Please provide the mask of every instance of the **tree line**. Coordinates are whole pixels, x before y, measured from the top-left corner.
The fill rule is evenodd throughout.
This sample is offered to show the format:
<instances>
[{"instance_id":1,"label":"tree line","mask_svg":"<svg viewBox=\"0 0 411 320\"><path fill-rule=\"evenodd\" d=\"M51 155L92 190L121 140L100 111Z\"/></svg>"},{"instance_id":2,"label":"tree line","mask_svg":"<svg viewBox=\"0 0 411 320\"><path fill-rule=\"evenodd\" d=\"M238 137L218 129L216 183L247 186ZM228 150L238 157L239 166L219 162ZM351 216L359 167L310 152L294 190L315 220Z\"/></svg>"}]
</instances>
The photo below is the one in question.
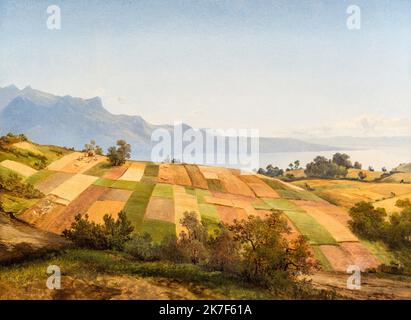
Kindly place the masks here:
<instances>
[{"instance_id":1,"label":"tree line","mask_svg":"<svg viewBox=\"0 0 411 320\"><path fill-rule=\"evenodd\" d=\"M166 236L161 242L155 242L149 233L135 233L132 225L127 219L125 212L120 212L117 221L107 214L104 218L104 224L98 224L89 221L87 215L83 216L78 215L71 227L63 232L64 236L73 242L75 246L97 250L117 250L124 251L140 261L166 261L177 264L194 264L209 271L220 272L228 276L263 288L277 294L306 295L310 294L329 295L327 292L313 290L309 284L301 280L300 276L310 274L317 266L305 238L301 236L292 241L288 241L285 236L291 232L281 211L273 210L270 214L263 218L251 216L244 220L236 220L231 224L220 223L216 231L210 232L207 223L199 220L194 212L186 212L180 222L184 229L178 236L172 235Z\"/></svg>"}]
</instances>

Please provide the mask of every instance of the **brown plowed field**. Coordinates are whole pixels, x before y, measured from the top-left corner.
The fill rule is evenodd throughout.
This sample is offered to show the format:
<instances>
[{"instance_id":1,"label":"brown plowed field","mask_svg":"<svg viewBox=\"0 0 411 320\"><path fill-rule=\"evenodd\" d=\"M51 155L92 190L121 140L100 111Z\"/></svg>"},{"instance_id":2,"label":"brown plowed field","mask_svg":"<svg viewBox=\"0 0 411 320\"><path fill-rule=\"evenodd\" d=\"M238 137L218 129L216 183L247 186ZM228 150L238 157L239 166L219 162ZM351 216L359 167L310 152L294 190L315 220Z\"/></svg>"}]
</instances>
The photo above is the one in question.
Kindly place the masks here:
<instances>
[{"instance_id":1,"label":"brown plowed field","mask_svg":"<svg viewBox=\"0 0 411 320\"><path fill-rule=\"evenodd\" d=\"M172 199L156 197L151 197L146 211L145 218L149 219L153 219L171 222L172 223L176 222L174 211L174 204Z\"/></svg>"},{"instance_id":2,"label":"brown plowed field","mask_svg":"<svg viewBox=\"0 0 411 320\"><path fill-rule=\"evenodd\" d=\"M121 166L116 166L109 169L103 176L103 178L108 179L116 180L120 178L127 170L129 167L130 163L127 162L127 163Z\"/></svg>"},{"instance_id":3,"label":"brown plowed field","mask_svg":"<svg viewBox=\"0 0 411 320\"><path fill-rule=\"evenodd\" d=\"M57 187L70 178L75 174L70 173L60 172L56 172L56 173L46 178L46 179L35 185L35 188L45 194L48 194Z\"/></svg>"},{"instance_id":4,"label":"brown plowed field","mask_svg":"<svg viewBox=\"0 0 411 320\"><path fill-rule=\"evenodd\" d=\"M192 182L193 187L204 189L208 189L208 184L206 180L201 172L197 166L193 165L184 165L189 176Z\"/></svg>"}]
</instances>

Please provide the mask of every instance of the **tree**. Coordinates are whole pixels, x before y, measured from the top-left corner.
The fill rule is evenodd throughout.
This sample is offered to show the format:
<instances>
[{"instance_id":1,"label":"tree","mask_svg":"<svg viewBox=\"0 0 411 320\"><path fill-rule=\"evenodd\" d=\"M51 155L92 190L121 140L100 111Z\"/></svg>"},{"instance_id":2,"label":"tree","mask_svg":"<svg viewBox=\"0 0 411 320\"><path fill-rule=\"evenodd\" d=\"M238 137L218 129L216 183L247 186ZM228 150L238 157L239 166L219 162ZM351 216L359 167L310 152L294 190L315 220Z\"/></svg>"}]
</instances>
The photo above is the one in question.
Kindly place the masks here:
<instances>
[{"instance_id":1,"label":"tree","mask_svg":"<svg viewBox=\"0 0 411 320\"><path fill-rule=\"evenodd\" d=\"M295 160L294 163L294 169L297 170L300 168L300 161L299 160Z\"/></svg>"},{"instance_id":2,"label":"tree","mask_svg":"<svg viewBox=\"0 0 411 320\"><path fill-rule=\"evenodd\" d=\"M374 172L374 168L371 166L369 166L368 169L370 172Z\"/></svg>"},{"instance_id":3,"label":"tree","mask_svg":"<svg viewBox=\"0 0 411 320\"><path fill-rule=\"evenodd\" d=\"M357 161L355 162L353 167L355 168L353 169L361 169L362 168L362 164Z\"/></svg>"},{"instance_id":4,"label":"tree","mask_svg":"<svg viewBox=\"0 0 411 320\"><path fill-rule=\"evenodd\" d=\"M145 261L153 261L159 259L159 248L155 245L151 236L149 233L145 233L141 235L134 235L131 240L126 243L125 246L124 251L130 254L140 260Z\"/></svg>"},{"instance_id":5,"label":"tree","mask_svg":"<svg viewBox=\"0 0 411 320\"><path fill-rule=\"evenodd\" d=\"M239 267L241 260L239 252L239 247L238 243L234 240L233 235L227 228L224 224L221 224L216 236L212 238L208 241L208 246L210 249L210 254L209 265L212 269L224 272L235 274L239 272Z\"/></svg>"},{"instance_id":6,"label":"tree","mask_svg":"<svg viewBox=\"0 0 411 320\"><path fill-rule=\"evenodd\" d=\"M361 171L359 172L358 173L358 177L360 180L364 180L367 176L367 174L365 172Z\"/></svg>"},{"instance_id":7,"label":"tree","mask_svg":"<svg viewBox=\"0 0 411 320\"><path fill-rule=\"evenodd\" d=\"M387 168L385 166L383 167L382 167L381 171L382 169L382 172L386 173L387 172Z\"/></svg>"},{"instance_id":8,"label":"tree","mask_svg":"<svg viewBox=\"0 0 411 320\"><path fill-rule=\"evenodd\" d=\"M90 143L85 144L84 149L84 150L87 154L87 156L92 157L96 155L102 155L103 153L103 152L102 148L98 145L96 145L96 141L94 140L90 140Z\"/></svg>"},{"instance_id":9,"label":"tree","mask_svg":"<svg viewBox=\"0 0 411 320\"><path fill-rule=\"evenodd\" d=\"M347 170L345 166L340 166L328 159L322 156L318 156L311 162L306 165L305 173L307 177L326 178L331 178L345 176L347 175Z\"/></svg>"},{"instance_id":10,"label":"tree","mask_svg":"<svg viewBox=\"0 0 411 320\"><path fill-rule=\"evenodd\" d=\"M411 248L411 201L408 199L401 199L396 201L396 206L403 209L400 213L395 213L390 216L390 223L387 229L386 242L393 248L402 248L400 247Z\"/></svg>"},{"instance_id":11,"label":"tree","mask_svg":"<svg viewBox=\"0 0 411 320\"><path fill-rule=\"evenodd\" d=\"M131 146L124 140L118 140L117 143L117 147L113 146L108 149L108 153L107 156L109 159L110 163L114 166L119 166L124 164L126 160L126 159L130 159L131 155Z\"/></svg>"},{"instance_id":12,"label":"tree","mask_svg":"<svg viewBox=\"0 0 411 320\"><path fill-rule=\"evenodd\" d=\"M273 290L281 290L282 285L288 284L295 281L299 275L310 273L314 265L311 261L312 256L309 251L307 242L302 236L290 243L285 239L284 235L290 232L287 223L281 214L281 211L273 210L267 218L261 219L260 217L250 216L245 220L237 221L236 219L233 224L228 226L228 230L232 232L233 238L238 244L241 255L241 272L245 278L263 285Z\"/></svg>"},{"instance_id":13,"label":"tree","mask_svg":"<svg viewBox=\"0 0 411 320\"><path fill-rule=\"evenodd\" d=\"M103 225L88 221L88 217L87 213L83 218L80 214L76 215L75 220L72 224L70 229L63 230L63 236L72 241L78 247L100 250L122 250L126 242L131 239L130 235L134 229L130 221L127 220L125 211L121 211L118 215L118 219L116 221L108 214L103 217Z\"/></svg>"},{"instance_id":14,"label":"tree","mask_svg":"<svg viewBox=\"0 0 411 320\"><path fill-rule=\"evenodd\" d=\"M350 160L349 161L350 157L348 154L342 153L337 153L333 155L332 162L338 165L339 166L345 167L347 169L352 168L352 164Z\"/></svg>"},{"instance_id":15,"label":"tree","mask_svg":"<svg viewBox=\"0 0 411 320\"><path fill-rule=\"evenodd\" d=\"M385 209L381 208L375 208L371 203L363 202L356 203L354 207L349 210L349 214L352 220L349 221L349 225L354 232L359 235L369 240L377 240L383 237L385 231L387 226L385 219L387 215Z\"/></svg>"},{"instance_id":16,"label":"tree","mask_svg":"<svg viewBox=\"0 0 411 320\"><path fill-rule=\"evenodd\" d=\"M181 225L185 227L186 231L181 231L178 241L178 245L182 253L185 260L194 264L197 264L206 260L208 253L206 248L207 234L208 234L207 227L203 223L198 220L195 212L185 212L183 217L180 221Z\"/></svg>"},{"instance_id":17,"label":"tree","mask_svg":"<svg viewBox=\"0 0 411 320\"><path fill-rule=\"evenodd\" d=\"M265 174L269 176L274 177L282 176L284 174L284 170L281 169L276 166L277 167L273 167L273 165L269 164L266 168Z\"/></svg>"},{"instance_id":18,"label":"tree","mask_svg":"<svg viewBox=\"0 0 411 320\"><path fill-rule=\"evenodd\" d=\"M291 162L288 166L289 171L290 170L293 170L294 168L294 164L292 163Z\"/></svg>"}]
</instances>

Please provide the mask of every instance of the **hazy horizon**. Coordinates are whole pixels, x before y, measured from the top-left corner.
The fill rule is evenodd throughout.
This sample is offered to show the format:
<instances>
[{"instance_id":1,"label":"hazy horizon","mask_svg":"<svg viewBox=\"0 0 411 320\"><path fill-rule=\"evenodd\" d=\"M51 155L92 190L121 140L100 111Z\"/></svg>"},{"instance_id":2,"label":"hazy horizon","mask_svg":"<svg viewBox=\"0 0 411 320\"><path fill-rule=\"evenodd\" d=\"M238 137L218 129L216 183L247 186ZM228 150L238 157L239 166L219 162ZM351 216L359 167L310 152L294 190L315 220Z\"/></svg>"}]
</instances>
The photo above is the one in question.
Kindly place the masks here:
<instances>
[{"instance_id":1,"label":"hazy horizon","mask_svg":"<svg viewBox=\"0 0 411 320\"><path fill-rule=\"evenodd\" d=\"M406 1L369 3L365 1L355 1L361 9L361 30L348 30L346 25L348 1L331 2L269 1L207 1L201 2L173 1L141 1L137 3L126 1L88 1L52 2L61 7L62 29L50 31L46 27L48 1L5 1L0 2L0 87L14 84L21 88L29 85L36 89L58 95L69 95L84 98L100 96L106 109L115 114L140 115L150 123L163 124L181 120L197 128L259 128L261 136L305 138L327 136L407 136L411 131L411 88L409 46L406 40L411 31L410 16L411 3Z\"/></svg>"}]
</instances>

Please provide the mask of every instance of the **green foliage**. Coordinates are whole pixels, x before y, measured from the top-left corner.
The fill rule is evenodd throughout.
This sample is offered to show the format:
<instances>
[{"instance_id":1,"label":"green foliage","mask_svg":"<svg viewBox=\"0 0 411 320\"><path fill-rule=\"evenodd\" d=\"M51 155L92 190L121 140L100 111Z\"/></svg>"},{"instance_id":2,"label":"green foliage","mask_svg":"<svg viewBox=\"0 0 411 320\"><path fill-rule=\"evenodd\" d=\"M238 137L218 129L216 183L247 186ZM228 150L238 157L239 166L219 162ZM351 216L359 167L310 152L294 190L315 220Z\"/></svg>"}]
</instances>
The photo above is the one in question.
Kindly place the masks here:
<instances>
[{"instance_id":1,"label":"green foliage","mask_svg":"<svg viewBox=\"0 0 411 320\"><path fill-rule=\"evenodd\" d=\"M126 160L126 159L130 159L131 155L131 146L124 140L118 140L117 143L117 147L113 146L108 149L108 152L107 156L112 166L119 166L124 164Z\"/></svg>"},{"instance_id":2,"label":"green foliage","mask_svg":"<svg viewBox=\"0 0 411 320\"><path fill-rule=\"evenodd\" d=\"M305 173L307 177L314 178L329 178L344 177L348 174L347 168L336 163L326 158L321 156L317 156L312 162L306 165Z\"/></svg>"},{"instance_id":3,"label":"green foliage","mask_svg":"<svg viewBox=\"0 0 411 320\"><path fill-rule=\"evenodd\" d=\"M257 173L272 177L278 177L283 175L284 174L284 170L279 168L280 167L275 167L271 164L269 164L264 171L263 167L259 169ZM298 165L299 167L299 162Z\"/></svg>"},{"instance_id":4,"label":"green foliage","mask_svg":"<svg viewBox=\"0 0 411 320\"><path fill-rule=\"evenodd\" d=\"M141 235L139 234L133 236L131 240L127 242L125 246L124 251L138 259L142 261L155 261L159 259L159 247L154 243L152 238L149 233L145 233Z\"/></svg>"},{"instance_id":5,"label":"green foliage","mask_svg":"<svg viewBox=\"0 0 411 320\"><path fill-rule=\"evenodd\" d=\"M350 216L352 220L348 222L353 232L369 240L377 240L382 238L387 226L385 219L387 215L385 209L381 208L375 209L373 205L369 203L363 201L355 204L349 211Z\"/></svg>"},{"instance_id":6,"label":"green foliage","mask_svg":"<svg viewBox=\"0 0 411 320\"><path fill-rule=\"evenodd\" d=\"M14 173L10 173L6 175L0 175L0 190L4 190L9 194L20 197L31 199L40 198L44 196L40 191L34 188L32 184L23 182L22 177Z\"/></svg>"},{"instance_id":7,"label":"green foliage","mask_svg":"<svg viewBox=\"0 0 411 320\"><path fill-rule=\"evenodd\" d=\"M285 289L297 281L298 275L310 273L314 265L308 261L311 257L308 245L304 238L300 237L290 244L283 236L289 232L286 221L283 218L280 211L274 211L265 220L258 217L249 216L247 220L235 221L233 225L228 226L228 230L232 233L232 238L234 242L231 246L237 245L239 247L238 254L240 254L240 268L242 276L251 281L266 287L271 290L276 291Z\"/></svg>"},{"instance_id":8,"label":"green foliage","mask_svg":"<svg viewBox=\"0 0 411 320\"><path fill-rule=\"evenodd\" d=\"M134 227L136 232L140 231L143 221L147 206L153 190L154 185L150 184L140 183L136 186L135 190L128 200L125 206L124 210L127 214L127 218L131 221Z\"/></svg>"},{"instance_id":9,"label":"green foliage","mask_svg":"<svg viewBox=\"0 0 411 320\"><path fill-rule=\"evenodd\" d=\"M352 162L348 159L350 159L350 156L348 154L342 153L335 153L332 158L332 162L339 166L345 167L347 169L352 168Z\"/></svg>"},{"instance_id":10,"label":"green foliage","mask_svg":"<svg viewBox=\"0 0 411 320\"><path fill-rule=\"evenodd\" d=\"M127 220L125 211L121 211L118 216L118 220L115 220L108 214L103 217L104 224L97 224L88 220L88 214L81 218L80 214L76 216L71 228L63 231L63 236L70 240L78 247L99 250L119 250L123 249L125 243L130 240L130 236L134 228L132 227L131 222Z\"/></svg>"}]
</instances>

